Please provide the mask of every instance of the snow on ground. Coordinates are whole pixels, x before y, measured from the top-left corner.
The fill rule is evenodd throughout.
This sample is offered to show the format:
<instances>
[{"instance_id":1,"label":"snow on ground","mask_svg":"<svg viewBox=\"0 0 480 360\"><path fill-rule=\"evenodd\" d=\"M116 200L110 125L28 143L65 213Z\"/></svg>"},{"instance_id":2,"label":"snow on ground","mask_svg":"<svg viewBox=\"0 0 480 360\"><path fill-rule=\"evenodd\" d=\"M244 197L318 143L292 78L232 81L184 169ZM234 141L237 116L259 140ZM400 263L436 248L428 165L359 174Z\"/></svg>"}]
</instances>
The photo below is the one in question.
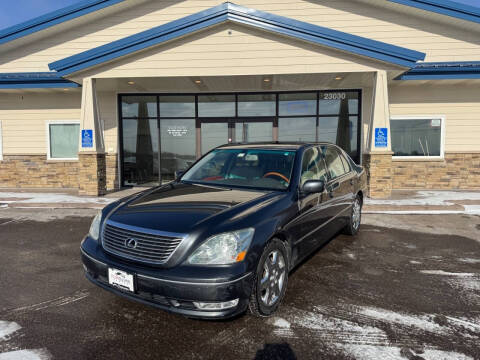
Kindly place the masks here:
<instances>
[{"instance_id":1,"label":"snow on ground","mask_svg":"<svg viewBox=\"0 0 480 360\"><path fill-rule=\"evenodd\" d=\"M282 318L276 317L269 322L273 327L273 333L284 338L299 338L297 334L309 332L311 336L326 344L334 347L347 355L359 360L367 359L398 360L412 359L437 360L469 360L474 359L462 353L443 350L424 343L417 343L413 334L445 337L449 335L462 336L469 339L476 334L480 334L480 325L478 319L445 317L446 321L443 325L435 322L436 314L408 314L375 307L367 307L339 304L335 307L317 306L311 311L306 311L296 308L284 308ZM404 334L399 340L392 344L385 331L385 327L390 328L395 333Z\"/></svg>"},{"instance_id":2,"label":"snow on ground","mask_svg":"<svg viewBox=\"0 0 480 360\"><path fill-rule=\"evenodd\" d=\"M473 358L457 352L443 351L435 349L423 349L418 353L410 349L401 348L393 346L379 346L355 344L342 344L338 346L343 349L345 352L359 360L370 360L374 359L391 360L420 359L429 360L473 360Z\"/></svg>"},{"instance_id":3,"label":"snow on ground","mask_svg":"<svg viewBox=\"0 0 480 360\"><path fill-rule=\"evenodd\" d=\"M410 206L412 205L431 206L454 205L455 201L464 200L476 200L480 201L480 192L443 191L418 191L415 197L411 197L403 199L366 199L364 203L371 205L403 205ZM465 208L469 207L473 210L480 210L480 206L470 205L472 206L465 206Z\"/></svg>"},{"instance_id":4,"label":"snow on ground","mask_svg":"<svg viewBox=\"0 0 480 360\"><path fill-rule=\"evenodd\" d=\"M387 323L394 324L411 327L415 327L422 330L427 331L431 333L436 333L440 334L446 332L446 328L439 325L433 321L434 316L430 315L424 315L416 316L405 314L395 312L383 309L370 307L364 307L359 309L359 313L369 317L373 319L382 321Z\"/></svg>"},{"instance_id":5,"label":"snow on ground","mask_svg":"<svg viewBox=\"0 0 480 360\"><path fill-rule=\"evenodd\" d=\"M461 259L457 259L461 262L471 264L475 264L480 263L480 259L470 258L459 258Z\"/></svg>"},{"instance_id":6,"label":"snow on ground","mask_svg":"<svg viewBox=\"0 0 480 360\"><path fill-rule=\"evenodd\" d=\"M0 321L0 341L6 339L12 334L22 328L15 322Z\"/></svg>"},{"instance_id":7,"label":"snow on ground","mask_svg":"<svg viewBox=\"0 0 480 360\"><path fill-rule=\"evenodd\" d=\"M34 350L22 350L0 353L0 360L46 360L51 359L51 355L49 353L46 349L36 349Z\"/></svg>"},{"instance_id":8,"label":"snow on ground","mask_svg":"<svg viewBox=\"0 0 480 360\"><path fill-rule=\"evenodd\" d=\"M29 203L84 203L107 204L112 202L118 199L116 199L101 197L83 197L65 194L55 193L38 193L0 192L0 197L2 203L10 203L14 202ZM13 200L4 200L9 198ZM17 200L22 199L24 200Z\"/></svg>"},{"instance_id":9,"label":"snow on ground","mask_svg":"<svg viewBox=\"0 0 480 360\"><path fill-rule=\"evenodd\" d=\"M441 270L421 270L420 272L425 274L434 275L449 276L468 277L473 277L476 275L473 273L460 273L448 272Z\"/></svg>"}]
</instances>

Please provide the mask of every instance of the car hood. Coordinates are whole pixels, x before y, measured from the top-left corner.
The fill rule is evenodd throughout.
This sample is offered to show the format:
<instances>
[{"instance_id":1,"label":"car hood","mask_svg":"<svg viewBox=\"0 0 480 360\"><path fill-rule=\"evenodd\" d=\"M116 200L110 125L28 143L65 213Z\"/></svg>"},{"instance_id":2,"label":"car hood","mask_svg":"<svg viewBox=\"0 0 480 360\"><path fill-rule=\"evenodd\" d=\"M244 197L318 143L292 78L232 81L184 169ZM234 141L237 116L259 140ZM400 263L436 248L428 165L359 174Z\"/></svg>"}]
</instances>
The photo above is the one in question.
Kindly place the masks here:
<instances>
[{"instance_id":1,"label":"car hood","mask_svg":"<svg viewBox=\"0 0 480 360\"><path fill-rule=\"evenodd\" d=\"M146 192L132 200L128 201L115 210L107 219L119 224L154 230L182 234L186 234L199 225L211 218L217 216L233 207L248 203L256 204L271 193L267 191L256 191L241 189L232 189L220 187L181 183L172 183Z\"/></svg>"}]
</instances>

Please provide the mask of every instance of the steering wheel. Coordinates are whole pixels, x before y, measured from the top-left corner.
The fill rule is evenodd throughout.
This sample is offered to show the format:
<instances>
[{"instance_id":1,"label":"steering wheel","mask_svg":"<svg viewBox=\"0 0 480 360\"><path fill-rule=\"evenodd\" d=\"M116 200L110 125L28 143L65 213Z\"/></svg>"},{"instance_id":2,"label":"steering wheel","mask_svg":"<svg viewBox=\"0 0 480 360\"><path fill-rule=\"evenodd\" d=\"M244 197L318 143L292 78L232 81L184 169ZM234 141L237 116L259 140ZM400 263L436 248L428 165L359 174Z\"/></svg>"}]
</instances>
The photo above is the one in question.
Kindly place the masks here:
<instances>
[{"instance_id":1,"label":"steering wheel","mask_svg":"<svg viewBox=\"0 0 480 360\"><path fill-rule=\"evenodd\" d=\"M269 172L265 174L264 173L263 178L265 178L269 176L275 176L280 177L280 178L288 183L290 182L288 178L282 174L277 172Z\"/></svg>"}]
</instances>

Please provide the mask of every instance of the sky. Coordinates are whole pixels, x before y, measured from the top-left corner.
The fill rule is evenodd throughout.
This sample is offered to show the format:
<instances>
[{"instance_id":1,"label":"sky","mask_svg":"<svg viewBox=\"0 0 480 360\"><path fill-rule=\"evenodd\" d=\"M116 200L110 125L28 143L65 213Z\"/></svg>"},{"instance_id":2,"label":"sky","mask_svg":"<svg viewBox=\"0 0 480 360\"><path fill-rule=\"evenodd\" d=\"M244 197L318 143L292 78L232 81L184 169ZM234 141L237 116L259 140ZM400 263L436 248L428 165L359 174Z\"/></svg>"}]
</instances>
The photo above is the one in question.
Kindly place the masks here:
<instances>
[{"instance_id":1,"label":"sky","mask_svg":"<svg viewBox=\"0 0 480 360\"><path fill-rule=\"evenodd\" d=\"M0 0L0 29L6 28L33 18L38 16L70 5L80 1L78 0ZM480 0L454 0L457 2L480 7Z\"/></svg>"}]
</instances>

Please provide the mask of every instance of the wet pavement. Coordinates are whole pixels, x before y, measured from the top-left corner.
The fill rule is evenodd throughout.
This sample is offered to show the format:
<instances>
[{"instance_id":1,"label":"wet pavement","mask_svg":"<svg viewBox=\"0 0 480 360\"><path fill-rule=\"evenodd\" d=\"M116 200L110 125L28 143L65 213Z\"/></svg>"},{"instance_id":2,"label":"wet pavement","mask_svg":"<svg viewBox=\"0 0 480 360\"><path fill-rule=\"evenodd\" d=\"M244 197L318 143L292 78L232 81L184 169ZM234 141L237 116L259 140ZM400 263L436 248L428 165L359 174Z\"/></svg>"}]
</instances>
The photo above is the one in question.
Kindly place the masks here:
<instances>
[{"instance_id":1,"label":"wet pavement","mask_svg":"<svg viewBox=\"0 0 480 360\"><path fill-rule=\"evenodd\" d=\"M0 211L0 360L29 358L34 359L342 359L480 359L480 217L463 215L432 215L420 217L413 215L381 215L381 221L370 215L365 216L366 223L356 237L340 235L327 244L291 273L285 298L275 317L260 319L245 315L229 321L210 321L192 320L122 299L92 285L84 278L79 251L79 239L87 232L94 212L59 210L36 213L32 210L6 209ZM436 222L446 228L454 228L464 223L462 236L437 234L424 229L434 229Z\"/></svg>"}]
</instances>

